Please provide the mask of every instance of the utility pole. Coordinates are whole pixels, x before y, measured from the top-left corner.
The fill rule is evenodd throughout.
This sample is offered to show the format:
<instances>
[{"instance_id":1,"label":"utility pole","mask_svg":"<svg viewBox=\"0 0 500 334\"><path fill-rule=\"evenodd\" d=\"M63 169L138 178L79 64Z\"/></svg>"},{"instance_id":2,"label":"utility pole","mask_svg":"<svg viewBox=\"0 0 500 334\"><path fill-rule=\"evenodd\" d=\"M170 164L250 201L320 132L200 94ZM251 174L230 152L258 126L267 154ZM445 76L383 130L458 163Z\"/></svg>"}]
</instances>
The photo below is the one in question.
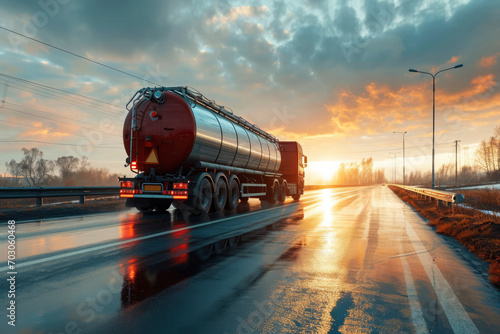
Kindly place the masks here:
<instances>
[{"instance_id":1,"label":"utility pole","mask_svg":"<svg viewBox=\"0 0 500 334\"><path fill-rule=\"evenodd\" d=\"M405 133L406 135L407 131L402 132L398 132L396 131L392 133L398 133L402 134L403 140L403 185L406 185L405 176Z\"/></svg>"},{"instance_id":2,"label":"utility pole","mask_svg":"<svg viewBox=\"0 0 500 334\"><path fill-rule=\"evenodd\" d=\"M392 180L393 178L392 183L394 184L396 183L396 179L397 163L396 158L399 153L400 155L400 152L396 152L398 153L388 153L393 155L393 163Z\"/></svg>"},{"instance_id":3,"label":"utility pole","mask_svg":"<svg viewBox=\"0 0 500 334\"><path fill-rule=\"evenodd\" d=\"M460 140L455 140L455 155L456 159L455 168L456 166L455 171L456 172L455 179L455 185L458 185L458 142L460 142Z\"/></svg>"}]
</instances>

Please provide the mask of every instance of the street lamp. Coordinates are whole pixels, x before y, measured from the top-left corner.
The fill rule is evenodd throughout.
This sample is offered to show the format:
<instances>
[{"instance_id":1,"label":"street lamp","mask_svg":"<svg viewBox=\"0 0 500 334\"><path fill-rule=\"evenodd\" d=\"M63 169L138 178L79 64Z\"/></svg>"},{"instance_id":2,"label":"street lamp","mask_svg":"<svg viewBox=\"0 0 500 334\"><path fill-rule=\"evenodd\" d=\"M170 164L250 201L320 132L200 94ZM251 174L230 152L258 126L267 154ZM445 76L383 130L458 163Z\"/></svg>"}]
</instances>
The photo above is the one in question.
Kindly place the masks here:
<instances>
[{"instance_id":1,"label":"street lamp","mask_svg":"<svg viewBox=\"0 0 500 334\"><path fill-rule=\"evenodd\" d=\"M408 131L400 132L396 132L396 131L392 133L401 133L403 137L403 185L406 185L405 180L405 135L407 132Z\"/></svg>"},{"instance_id":2,"label":"street lamp","mask_svg":"<svg viewBox=\"0 0 500 334\"><path fill-rule=\"evenodd\" d=\"M420 71L413 69L409 69L410 72L414 72L426 74L431 75L433 79L433 124L432 155L432 184L431 188L434 189L435 182L434 181L434 177L435 155L435 77L440 73L449 70L458 68L463 67L463 64L458 64L458 65L448 68L439 71L434 74L428 72Z\"/></svg>"}]
</instances>

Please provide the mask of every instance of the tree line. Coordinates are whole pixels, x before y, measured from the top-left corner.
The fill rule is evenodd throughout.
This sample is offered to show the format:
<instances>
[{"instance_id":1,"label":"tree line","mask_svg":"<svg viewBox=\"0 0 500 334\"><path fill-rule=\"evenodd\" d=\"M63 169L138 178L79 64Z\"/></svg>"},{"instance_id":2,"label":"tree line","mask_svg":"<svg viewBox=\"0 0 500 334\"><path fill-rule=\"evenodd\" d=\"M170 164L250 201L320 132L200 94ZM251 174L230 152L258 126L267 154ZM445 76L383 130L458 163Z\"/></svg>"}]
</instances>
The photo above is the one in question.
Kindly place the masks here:
<instances>
[{"instance_id":1,"label":"tree line","mask_svg":"<svg viewBox=\"0 0 500 334\"><path fill-rule=\"evenodd\" d=\"M59 157L55 160L49 160L44 158L44 153L37 148L28 149L22 148L23 158L18 162L13 159L5 164L8 173L13 178L5 178L2 182L1 186L110 186L117 185L118 174L111 174L108 169L91 167L87 157L83 156L81 159L73 156L63 156Z\"/></svg>"},{"instance_id":2,"label":"tree line","mask_svg":"<svg viewBox=\"0 0 500 334\"><path fill-rule=\"evenodd\" d=\"M374 169L374 163L371 157L365 160L364 157L360 163L355 162L345 163L341 163L334 177L334 183L342 185L364 185L381 184L386 182L385 174L385 170L382 168L378 168Z\"/></svg>"},{"instance_id":3,"label":"tree line","mask_svg":"<svg viewBox=\"0 0 500 334\"><path fill-rule=\"evenodd\" d=\"M474 164L461 166L457 171L455 163L442 164L437 170L435 174L435 179L436 185L450 185L461 184L459 185L476 184L486 182L495 182L500 181L500 126L496 126L493 134L490 138L482 140L474 153ZM407 177L407 184L412 185L430 185L432 176L430 171L423 172L421 171L412 171Z\"/></svg>"}]
</instances>

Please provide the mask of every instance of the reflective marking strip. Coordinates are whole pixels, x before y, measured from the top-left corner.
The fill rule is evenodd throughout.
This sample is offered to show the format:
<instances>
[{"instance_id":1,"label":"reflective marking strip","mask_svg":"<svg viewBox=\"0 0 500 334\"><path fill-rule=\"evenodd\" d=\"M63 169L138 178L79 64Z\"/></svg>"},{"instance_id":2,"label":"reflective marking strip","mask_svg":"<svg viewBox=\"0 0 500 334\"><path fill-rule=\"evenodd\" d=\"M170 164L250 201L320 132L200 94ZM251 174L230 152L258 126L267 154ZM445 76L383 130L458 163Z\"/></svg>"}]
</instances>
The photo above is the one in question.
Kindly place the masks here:
<instances>
[{"instance_id":1,"label":"reflective marking strip","mask_svg":"<svg viewBox=\"0 0 500 334\"><path fill-rule=\"evenodd\" d=\"M467 334L480 333L475 325L443 275L414 230L410 223L405 219L406 230L410 240L421 262L434 289L441 306L443 309L448 319L454 333Z\"/></svg>"},{"instance_id":2,"label":"reflective marking strip","mask_svg":"<svg viewBox=\"0 0 500 334\"><path fill-rule=\"evenodd\" d=\"M171 199L175 196L171 195L167 195L151 194L135 194L134 197L137 198L160 198Z\"/></svg>"},{"instance_id":3,"label":"reflective marking strip","mask_svg":"<svg viewBox=\"0 0 500 334\"><path fill-rule=\"evenodd\" d=\"M405 257L401 257L401 261L403 266L404 274L406 285L407 294L414 327L417 334L424 333L429 333L426 324L423 314L421 305L418 299L417 291L416 290L410 268L407 261Z\"/></svg>"}]
</instances>

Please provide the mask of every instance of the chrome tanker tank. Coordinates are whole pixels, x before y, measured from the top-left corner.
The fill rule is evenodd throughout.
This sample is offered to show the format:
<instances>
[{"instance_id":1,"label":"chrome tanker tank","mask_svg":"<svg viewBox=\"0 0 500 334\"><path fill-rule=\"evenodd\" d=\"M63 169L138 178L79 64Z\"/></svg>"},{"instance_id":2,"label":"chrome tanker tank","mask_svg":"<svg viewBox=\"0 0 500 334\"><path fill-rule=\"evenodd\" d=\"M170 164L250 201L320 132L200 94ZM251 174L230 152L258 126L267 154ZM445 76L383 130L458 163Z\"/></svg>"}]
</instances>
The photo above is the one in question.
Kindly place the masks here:
<instances>
[{"instance_id":1,"label":"chrome tanker tank","mask_svg":"<svg viewBox=\"0 0 500 334\"><path fill-rule=\"evenodd\" d=\"M131 107L124 124L123 139L132 169L138 172L143 171L148 175L153 167L155 174L175 173L181 168L185 171L192 167L201 168L231 167L236 171L259 171L265 173L276 173L280 167L281 157L277 140L271 135L230 112L225 108L216 104L197 92L183 87L164 88L146 88L139 91L130 103Z\"/></svg>"}]
</instances>

